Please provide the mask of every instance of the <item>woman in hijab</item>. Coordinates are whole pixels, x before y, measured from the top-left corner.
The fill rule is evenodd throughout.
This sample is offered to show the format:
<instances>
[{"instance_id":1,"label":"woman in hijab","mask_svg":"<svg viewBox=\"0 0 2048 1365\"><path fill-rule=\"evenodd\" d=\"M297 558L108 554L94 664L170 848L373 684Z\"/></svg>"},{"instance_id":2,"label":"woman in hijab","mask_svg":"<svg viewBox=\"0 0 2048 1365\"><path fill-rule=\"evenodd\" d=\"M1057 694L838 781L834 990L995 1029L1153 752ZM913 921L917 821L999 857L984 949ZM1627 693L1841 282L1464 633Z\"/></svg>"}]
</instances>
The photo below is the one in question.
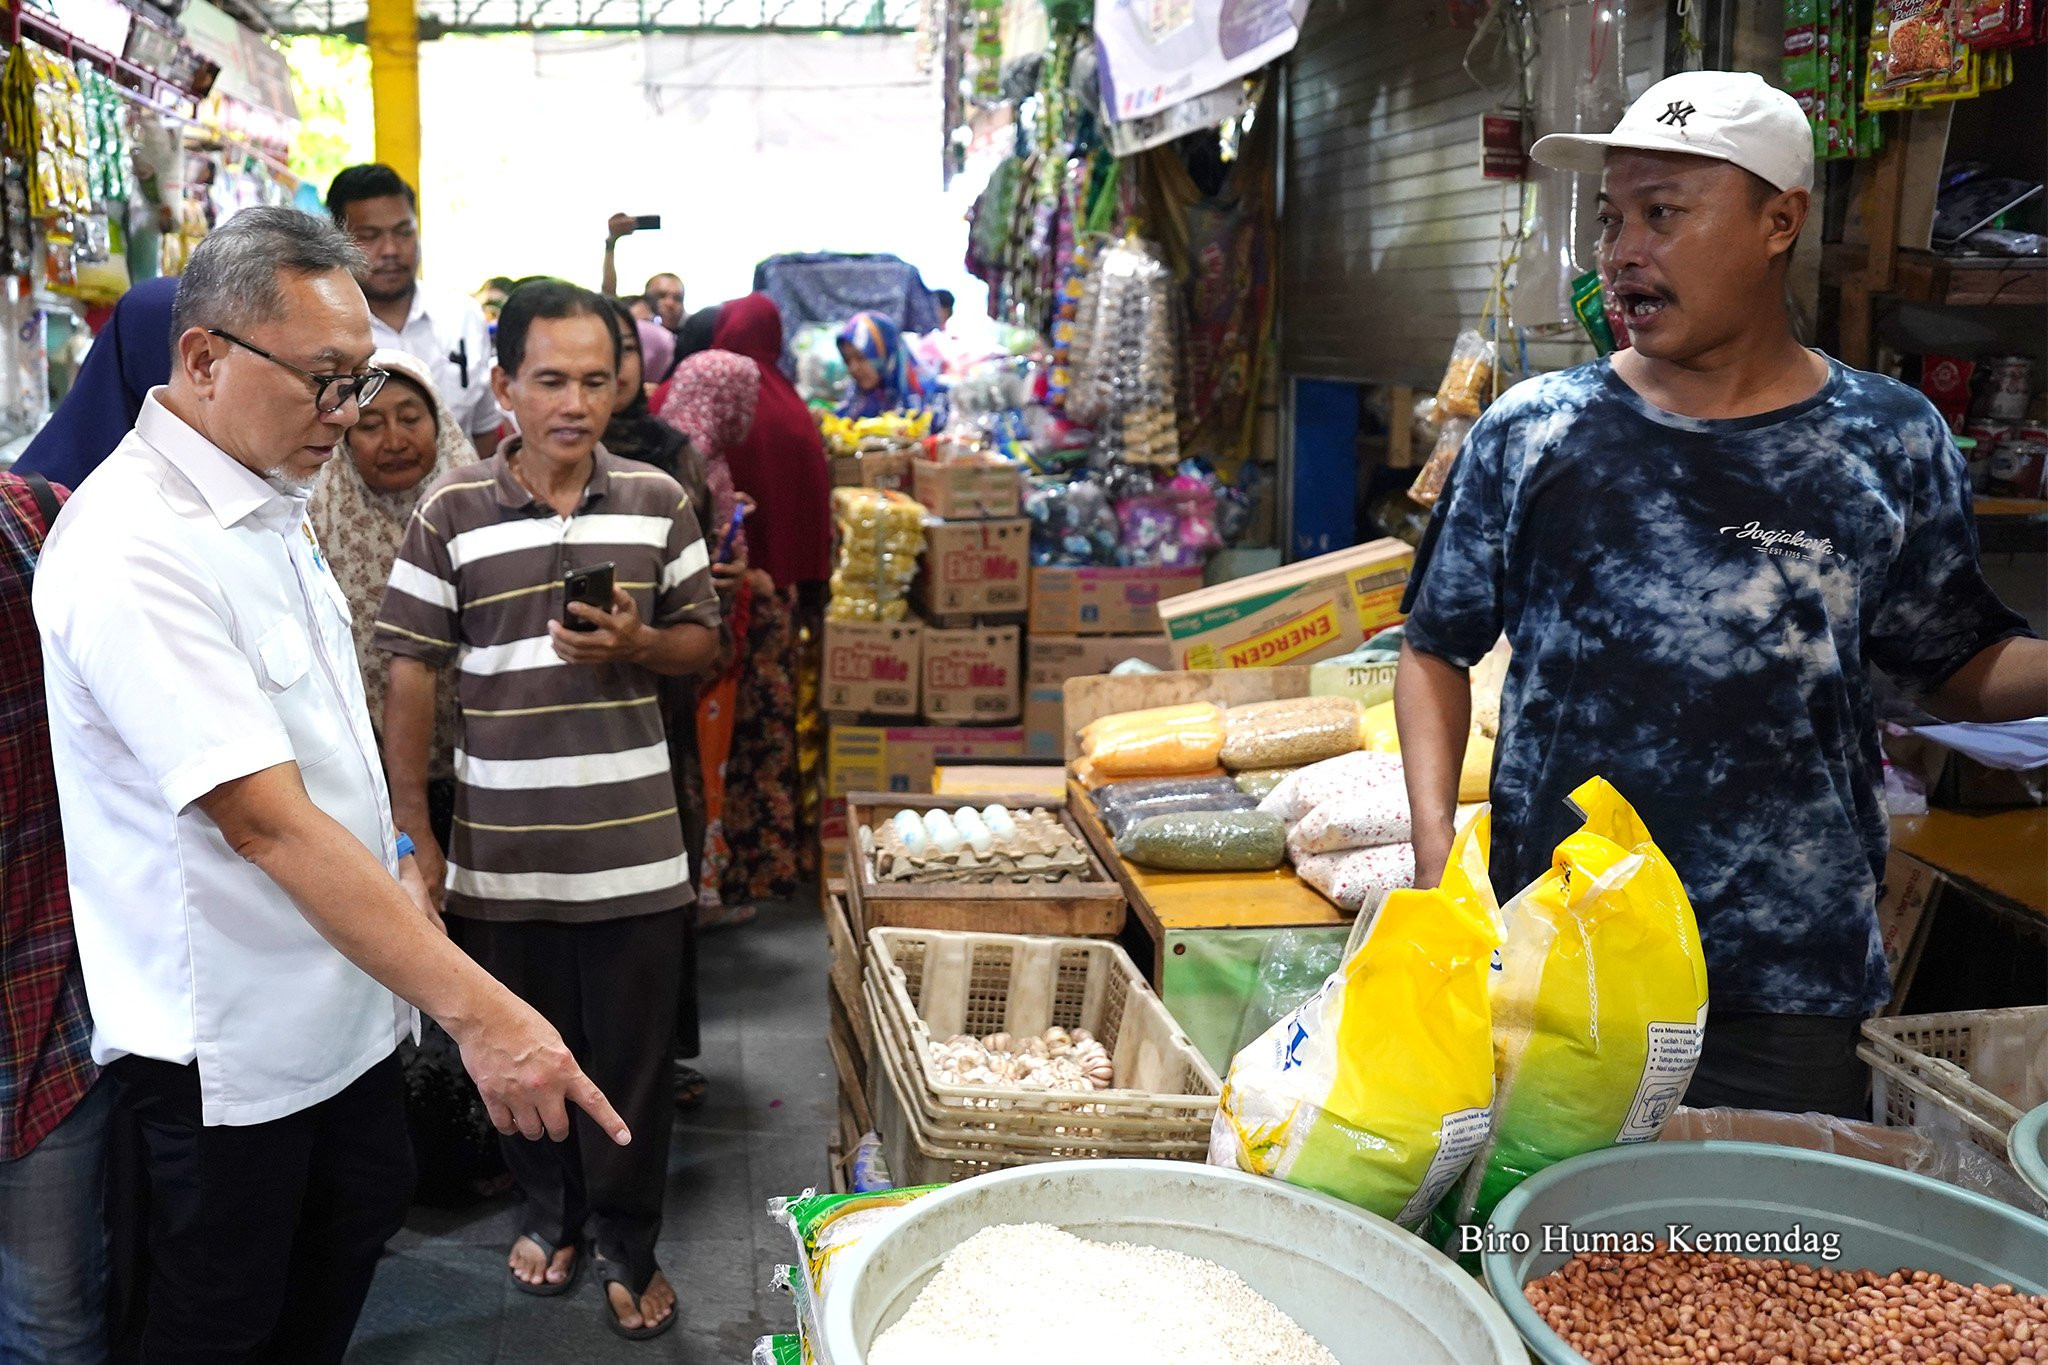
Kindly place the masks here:
<instances>
[{"instance_id":1,"label":"woman in hijab","mask_svg":"<svg viewBox=\"0 0 2048 1365\"><path fill-rule=\"evenodd\" d=\"M899 411L920 411L936 407L941 394L935 381L930 378L911 351L897 323L877 312L862 312L849 319L838 336L839 350L847 365L850 383L848 392L838 411L841 417L861 419Z\"/></svg>"},{"instance_id":2,"label":"woman in hijab","mask_svg":"<svg viewBox=\"0 0 2048 1365\"><path fill-rule=\"evenodd\" d=\"M816 875L815 848L799 776L799 682L809 674L814 696L825 584L830 574L831 474L816 420L780 367L784 344L784 323L776 304L763 292L724 304L715 319L715 346L755 362L758 379L757 411L752 427L727 455L736 489L756 504L746 527L755 588L746 638L747 671L740 681L739 722L727 782L726 827L764 833L737 846L723 886L728 902L739 904L786 895L800 882ZM805 714L801 723L818 742L816 716Z\"/></svg>"},{"instance_id":3,"label":"woman in hijab","mask_svg":"<svg viewBox=\"0 0 2048 1365\"><path fill-rule=\"evenodd\" d=\"M380 349L370 363L388 372L391 378L344 436L345 458L330 461L323 468L308 510L314 532L349 603L370 717L381 726L388 679L388 657L371 646L375 624L404 531L422 494L443 473L478 460L461 426L439 398L425 365L407 353ZM453 812L453 756L456 732L453 675L442 680L429 766L430 801L437 837L445 837Z\"/></svg>"},{"instance_id":4,"label":"woman in hijab","mask_svg":"<svg viewBox=\"0 0 2048 1365\"><path fill-rule=\"evenodd\" d=\"M649 464L676 478L689 490L692 480L685 475L687 439L671 425L657 420L649 409L642 345L638 325L622 302L611 300L620 352L617 401L603 437L604 448L615 456Z\"/></svg>"},{"instance_id":5,"label":"woman in hijab","mask_svg":"<svg viewBox=\"0 0 2048 1365\"><path fill-rule=\"evenodd\" d=\"M171 315L178 285L176 277L141 281L121 297L92 346L69 392L14 466L16 473L35 472L74 490L108 456L132 428L150 389L168 383L171 369Z\"/></svg>"},{"instance_id":6,"label":"woman in hijab","mask_svg":"<svg viewBox=\"0 0 2048 1365\"><path fill-rule=\"evenodd\" d=\"M309 507L310 522L337 582L348 600L370 718L381 727L390 657L372 647L374 628L403 533L420 499L441 475L478 460L459 422L438 397L425 365L407 353L380 349L370 362L391 376L344 437L343 456L324 466ZM407 1053L404 1076L422 1203L458 1207L504 1184L504 1167L494 1128L463 1067L457 1047L439 1026L427 1021L418 1048ZM435 835L446 848L454 809L453 758L459 721L453 670L441 679L429 763L429 809Z\"/></svg>"},{"instance_id":7,"label":"woman in hijab","mask_svg":"<svg viewBox=\"0 0 2048 1365\"><path fill-rule=\"evenodd\" d=\"M716 562L728 567L721 581L723 614L741 641L750 631L760 575L732 571L747 564L748 543L736 514L743 502L734 487L727 453L748 434L755 421L760 379L754 362L728 352L707 349L682 361L666 388L661 418L686 436L690 448L704 459L707 497L701 504L705 538ZM700 758L704 766L708 813L698 895L700 927L711 928L746 922L756 913L750 905L729 902L725 892L732 851L724 832L731 824L725 812L732 786L755 780L743 766L735 771L732 760L736 730L748 721L737 706L742 679L750 667L747 647L734 648L719 678L708 685L698 715Z\"/></svg>"},{"instance_id":8,"label":"woman in hijab","mask_svg":"<svg viewBox=\"0 0 2048 1365\"><path fill-rule=\"evenodd\" d=\"M676 360L676 336L656 321L636 320L635 324L641 353L644 382L649 391L665 383L671 374Z\"/></svg>"}]
</instances>

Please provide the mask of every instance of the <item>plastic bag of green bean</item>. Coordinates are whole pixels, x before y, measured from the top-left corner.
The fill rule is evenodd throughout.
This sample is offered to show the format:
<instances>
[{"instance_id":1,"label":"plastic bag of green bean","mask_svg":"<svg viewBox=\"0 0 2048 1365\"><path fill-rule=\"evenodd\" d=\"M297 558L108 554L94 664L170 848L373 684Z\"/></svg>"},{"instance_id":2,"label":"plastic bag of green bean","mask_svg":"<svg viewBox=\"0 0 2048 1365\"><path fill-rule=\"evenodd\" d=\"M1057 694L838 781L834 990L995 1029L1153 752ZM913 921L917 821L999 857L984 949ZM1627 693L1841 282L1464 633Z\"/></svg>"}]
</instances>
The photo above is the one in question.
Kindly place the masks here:
<instances>
[{"instance_id":1,"label":"plastic bag of green bean","mask_svg":"<svg viewBox=\"0 0 2048 1365\"><path fill-rule=\"evenodd\" d=\"M1290 767L1247 770L1237 773L1233 780L1239 790L1258 801L1262 801L1290 776L1299 769Z\"/></svg>"},{"instance_id":2,"label":"plastic bag of green bean","mask_svg":"<svg viewBox=\"0 0 2048 1365\"><path fill-rule=\"evenodd\" d=\"M1118 842L1119 851L1128 861L1154 869L1172 871L1269 871L1282 865L1286 857L1286 827L1277 816L1257 811L1197 812L1156 816L1133 825Z\"/></svg>"}]
</instances>

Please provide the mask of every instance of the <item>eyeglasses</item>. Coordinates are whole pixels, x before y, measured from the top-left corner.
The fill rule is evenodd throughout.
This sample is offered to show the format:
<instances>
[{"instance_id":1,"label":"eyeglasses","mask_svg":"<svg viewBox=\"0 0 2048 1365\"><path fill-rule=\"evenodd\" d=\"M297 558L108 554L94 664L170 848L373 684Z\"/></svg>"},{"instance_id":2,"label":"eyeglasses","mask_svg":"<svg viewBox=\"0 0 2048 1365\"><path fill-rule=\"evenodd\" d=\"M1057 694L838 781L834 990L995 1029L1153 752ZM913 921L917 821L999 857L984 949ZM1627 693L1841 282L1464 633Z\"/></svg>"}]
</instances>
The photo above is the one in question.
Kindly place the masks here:
<instances>
[{"instance_id":1,"label":"eyeglasses","mask_svg":"<svg viewBox=\"0 0 2048 1365\"><path fill-rule=\"evenodd\" d=\"M323 414L334 414L354 398L359 406L369 403L383 387L389 376L387 370L368 369L359 374L315 374L292 364L221 329L208 329L208 333L269 361L315 384L314 398L316 410Z\"/></svg>"}]
</instances>

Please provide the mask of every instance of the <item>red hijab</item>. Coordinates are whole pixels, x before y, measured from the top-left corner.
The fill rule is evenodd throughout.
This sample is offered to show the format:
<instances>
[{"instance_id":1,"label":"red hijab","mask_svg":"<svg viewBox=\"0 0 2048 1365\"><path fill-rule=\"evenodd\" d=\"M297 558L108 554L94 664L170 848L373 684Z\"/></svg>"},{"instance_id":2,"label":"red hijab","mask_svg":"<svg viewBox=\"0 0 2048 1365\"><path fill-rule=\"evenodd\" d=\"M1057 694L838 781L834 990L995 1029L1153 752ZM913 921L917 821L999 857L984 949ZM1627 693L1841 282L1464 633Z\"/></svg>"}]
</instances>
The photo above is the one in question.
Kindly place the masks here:
<instances>
[{"instance_id":1,"label":"red hijab","mask_svg":"<svg viewBox=\"0 0 2048 1365\"><path fill-rule=\"evenodd\" d=\"M793 385L782 373L783 322L776 304L766 294L756 293L722 306L713 345L755 361L761 375L756 417L748 434L727 452L735 484L758 504L748 528L752 566L766 570L780 590L829 579L831 473L817 424Z\"/></svg>"}]
</instances>

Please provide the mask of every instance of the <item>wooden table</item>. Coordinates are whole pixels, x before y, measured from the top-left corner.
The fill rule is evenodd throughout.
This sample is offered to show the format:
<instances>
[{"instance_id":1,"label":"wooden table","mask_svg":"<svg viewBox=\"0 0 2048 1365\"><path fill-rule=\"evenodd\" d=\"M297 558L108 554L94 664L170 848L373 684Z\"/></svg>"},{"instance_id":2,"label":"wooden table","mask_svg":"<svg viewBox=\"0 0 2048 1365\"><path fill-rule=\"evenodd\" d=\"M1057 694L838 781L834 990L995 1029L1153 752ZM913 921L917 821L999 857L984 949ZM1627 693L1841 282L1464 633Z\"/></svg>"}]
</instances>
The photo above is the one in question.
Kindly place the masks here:
<instances>
[{"instance_id":1,"label":"wooden table","mask_svg":"<svg viewBox=\"0 0 2048 1365\"><path fill-rule=\"evenodd\" d=\"M2048 808L2036 807L1986 813L1934 809L1924 815L1895 817L1892 822L1892 848L1929 866L1948 880L1997 907L2048 922Z\"/></svg>"}]
</instances>

